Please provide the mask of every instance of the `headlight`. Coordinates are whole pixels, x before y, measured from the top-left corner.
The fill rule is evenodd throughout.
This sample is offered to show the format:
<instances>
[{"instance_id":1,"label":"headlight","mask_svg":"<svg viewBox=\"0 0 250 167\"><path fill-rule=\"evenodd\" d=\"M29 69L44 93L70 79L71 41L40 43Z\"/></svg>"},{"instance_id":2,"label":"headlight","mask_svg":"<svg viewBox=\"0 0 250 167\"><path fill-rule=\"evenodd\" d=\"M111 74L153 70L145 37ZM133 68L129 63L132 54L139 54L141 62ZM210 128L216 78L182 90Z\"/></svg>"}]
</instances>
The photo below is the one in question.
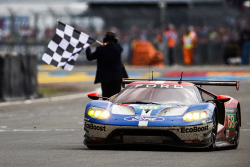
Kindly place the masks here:
<instances>
[{"instance_id":1,"label":"headlight","mask_svg":"<svg viewBox=\"0 0 250 167\"><path fill-rule=\"evenodd\" d=\"M93 118L100 119L106 119L110 117L110 112L105 109L94 107L90 107L87 111L87 115L88 115Z\"/></svg>"},{"instance_id":2,"label":"headlight","mask_svg":"<svg viewBox=\"0 0 250 167\"><path fill-rule=\"evenodd\" d=\"M193 121L205 119L209 116L209 112L206 110L195 110L197 111L192 111L187 113L183 116L183 120L188 121L188 122Z\"/></svg>"}]
</instances>

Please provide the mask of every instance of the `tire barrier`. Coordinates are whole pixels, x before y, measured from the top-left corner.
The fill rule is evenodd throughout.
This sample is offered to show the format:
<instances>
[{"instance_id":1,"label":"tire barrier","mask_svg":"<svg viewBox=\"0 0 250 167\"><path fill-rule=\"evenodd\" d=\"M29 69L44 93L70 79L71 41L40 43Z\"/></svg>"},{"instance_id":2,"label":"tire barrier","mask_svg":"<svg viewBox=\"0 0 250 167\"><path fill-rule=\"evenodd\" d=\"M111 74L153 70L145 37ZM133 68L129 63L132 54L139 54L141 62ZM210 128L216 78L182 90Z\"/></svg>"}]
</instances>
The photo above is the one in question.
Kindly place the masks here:
<instances>
[{"instance_id":1,"label":"tire barrier","mask_svg":"<svg viewBox=\"0 0 250 167\"><path fill-rule=\"evenodd\" d=\"M132 65L141 66L149 65L156 66L163 66L164 64L164 58L162 53L155 49L155 48L151 42L147 41L138 40L134 40L132 46L133 44L132 53L132 59L131 63Z\"/></svg>"},{"instance_id":2,"label":"tire barrier","mask_svg":"<svg viewBox=\"0 0 250 167\"><path fill-rule=\"evenodd\" d=\"M30 99L37 98L38 96L38 91L37 86L38 88L37 77L37 56L33 55L20 55L22 54L16 55L7 53L5 54L0 54L0 101L6 101L17 100Z\"/></svg>"}]
</instances>

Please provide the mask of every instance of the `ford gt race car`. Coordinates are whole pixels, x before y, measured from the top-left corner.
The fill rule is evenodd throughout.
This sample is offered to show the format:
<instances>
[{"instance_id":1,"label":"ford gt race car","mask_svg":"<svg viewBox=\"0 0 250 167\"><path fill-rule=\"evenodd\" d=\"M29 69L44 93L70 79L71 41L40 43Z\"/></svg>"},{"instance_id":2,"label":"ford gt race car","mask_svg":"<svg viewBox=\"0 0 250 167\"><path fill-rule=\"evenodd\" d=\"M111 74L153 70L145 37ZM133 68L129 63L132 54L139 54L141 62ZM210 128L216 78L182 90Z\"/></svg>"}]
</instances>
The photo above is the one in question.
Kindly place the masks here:
<instances>
[{"instance_id":1,"label":"ford gt race car","mask_svg":"<svg viewBox=\"0 0 250 167\"><path fill-rule=\"evenodd\" d=\"M163 81L126 79L122 81L126 86L120 93L110 98L100 97L98 93L92 93L88 95L92 100L86 105L84 123L84 128L85 132L84 139L84 144L89 148L98 148L99 146L129 144L153 144L171 146L201 148L206 148L213 150L218 147L228 146L235 149L239 146L239 140L241 121L241 116L240 103L232 97L225 95L217 95L208 91L201 87L203 85L226 86L234 86L239 90L239 81L233 81ZM211 98L205 101L204 96ZM97 100L101 98L104 100Z\"/></svg>"}]
</instances>

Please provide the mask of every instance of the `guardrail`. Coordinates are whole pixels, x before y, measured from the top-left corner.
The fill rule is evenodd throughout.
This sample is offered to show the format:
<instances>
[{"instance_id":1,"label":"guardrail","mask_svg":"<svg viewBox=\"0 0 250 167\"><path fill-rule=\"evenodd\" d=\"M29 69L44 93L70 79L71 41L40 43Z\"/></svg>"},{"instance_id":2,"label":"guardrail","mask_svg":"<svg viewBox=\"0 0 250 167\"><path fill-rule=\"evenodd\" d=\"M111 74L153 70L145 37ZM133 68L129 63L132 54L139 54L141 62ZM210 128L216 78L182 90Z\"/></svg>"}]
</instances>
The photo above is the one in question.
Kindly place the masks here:
<instances>
[{"instance_id":1,"label":"guardrail","mask_svg":"<svg viewBox=\"0 0 250 167\"><path fill-rule=\"evenodd\" d=\"M33 55L24 55L20 54L16 55L8 53L2 54L0 52L0 101L6 101L24 99L29 99L36 98L38 97L38 93L37 87L38 89L37 76L37 56Z\"/></svg>"}]
</instances>

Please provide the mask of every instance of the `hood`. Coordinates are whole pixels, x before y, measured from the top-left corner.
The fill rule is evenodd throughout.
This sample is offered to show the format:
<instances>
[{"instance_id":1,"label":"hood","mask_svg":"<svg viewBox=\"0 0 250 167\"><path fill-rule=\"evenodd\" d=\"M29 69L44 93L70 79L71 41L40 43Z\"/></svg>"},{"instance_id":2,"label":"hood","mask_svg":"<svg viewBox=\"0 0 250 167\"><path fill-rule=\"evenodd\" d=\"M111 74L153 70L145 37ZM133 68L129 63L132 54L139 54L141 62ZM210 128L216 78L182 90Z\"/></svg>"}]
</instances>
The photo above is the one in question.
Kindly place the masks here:
<instances>
[{"instance_id":1,"label":"hood","mask_svg":"<svg viewBox=\"0 0 250 167\"><path fill-rule=\"evenodd\" d=\"M112 114L127 115L141 115L142 112L150 113L150 115L154 115L169 116L175 116L182 115L186 112L189 107L188 106L172 105L164 105L146 104L137 104L123 105L113 104L111 108L111 112Z\"/></svg>"}]
</instances>

